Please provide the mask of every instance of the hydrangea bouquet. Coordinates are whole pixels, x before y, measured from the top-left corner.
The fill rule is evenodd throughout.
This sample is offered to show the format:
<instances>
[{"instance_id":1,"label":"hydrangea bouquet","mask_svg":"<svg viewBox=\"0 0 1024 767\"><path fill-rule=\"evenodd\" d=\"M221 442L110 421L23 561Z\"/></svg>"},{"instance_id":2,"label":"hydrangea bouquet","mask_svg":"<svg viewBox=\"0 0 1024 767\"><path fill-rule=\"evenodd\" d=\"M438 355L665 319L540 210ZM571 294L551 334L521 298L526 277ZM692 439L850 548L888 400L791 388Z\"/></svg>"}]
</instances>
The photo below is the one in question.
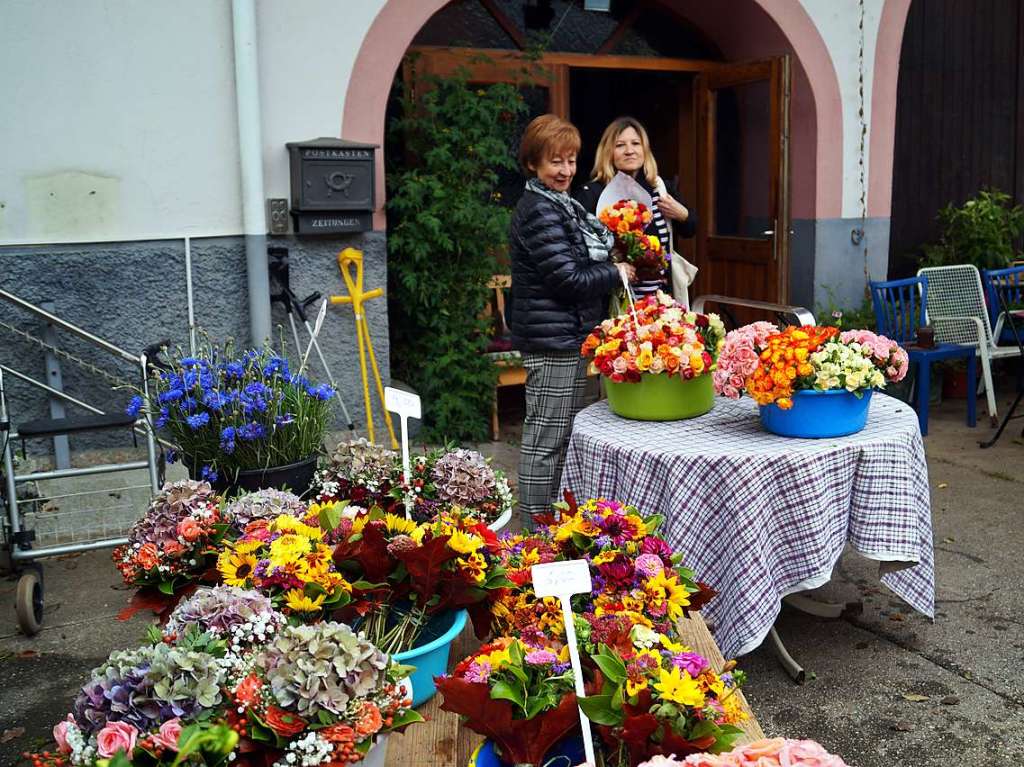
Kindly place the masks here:
<instances>
[{"instance_id":1,"label":"hydrangea bouquet","mask_svg":"<svg viewBox=\"0 0 1024 767\"><path fill-rule=\"evenodd\" d=\"M150 401L136 394L131 400L126 411L134 416L144 413L151 428L165 432L181 449L181 456L195 478L234 481L240 471L282 466L302 461L317 454L330 422L333 389L325 384L315 385L300 373L291 373L288 361L267 349L246 351L234 358L229 347L207 346L199 356L178 356L171 361L171 370L159 372L152 380Z\"/></svg>"},{"instance_id":2,"label":"hydrangea bouquet","mask_svg":"<svg viewBox=\"0 0 1024 767\"><path fill-rule=\"evenodd\" d=\"M397 452L383 446L370 443L364 437L339 443L332 454L328 465L317 473L314 482L313 497L320 503L329 503L341 500L347 500L362 507L381 506L386 512L397 509L399 499L392 496L391 492L396 470L402 459Z\"/></svg>"},{"instance_id":3,"label":"hydrangea bouquet","mask_svg":"<svg viewBox=\"0 0 1024 767\"><path fill-rule=\"evenodd\" d=\"M717 314L702 315L689 311L665 293L659 291L636 302L634 310L604 321L588 335L581 348L582 356L591 358L597 371L614 382L639 382L643 374L663 374L687 380L710 373L717 358L725 335L724 326Z\"/></svg>"},{"instance_id":4,"label":"hydrangea bouquet","mask_svg":"<svg viewBox=\"0 0 1024 767\"><path fill-rule=\"evenodd\" d=\"M566 648L551 643L541 634L534 632L524 639L503 637L482 646L476 653L457 664L452 673L435 679L438 689L445 696L441 709L461 715L466 726L494 741L501 757L510 764L539 766L544 764L544 756L554 744L576 729L579 722L573 676Z\"/></svg>"},{"instance_id":5,"label":"hydrangea bouquet","mask_svg":"<svg viewBox=\"0 0 1024 767\"><path fill-rule=\"evenodd\" d=\"M715 392L736 399L746 391L760 405L775 404L784 411L792 407L794 392L802 390L827 391L846 390L858 396L871 389L883 388L887 382L898 382L905 377L909 364L907 353L894 341L865 330L840 331L835 327L791 326L781 330L767 322L757 322L728 333L714 375Z\"/></svg>"}]
</instances>

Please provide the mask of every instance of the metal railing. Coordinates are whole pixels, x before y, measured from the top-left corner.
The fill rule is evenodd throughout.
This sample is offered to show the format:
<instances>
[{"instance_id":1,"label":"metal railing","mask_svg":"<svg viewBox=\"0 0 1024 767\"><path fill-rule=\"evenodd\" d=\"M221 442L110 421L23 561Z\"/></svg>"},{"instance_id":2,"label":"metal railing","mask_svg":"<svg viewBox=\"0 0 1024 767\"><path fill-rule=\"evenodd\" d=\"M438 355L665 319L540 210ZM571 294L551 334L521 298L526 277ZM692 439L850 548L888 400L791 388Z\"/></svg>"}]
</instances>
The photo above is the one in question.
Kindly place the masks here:
<instances>
[{"instance_id":1,"label":"metal railing","mask_svg":"<svg viewBox=\"0 0 1024 767\"><path fill-rule=\"evenodd\" d=\"M816 321L812 312L802 306L780 304L713 294L696 297L692 303L692 310L698 313L704 313L706 303L713 303L724 307L731 306L754 309L775 315L777 318L794 317L799 325L815 325ZM731 312L726 309L722 309L732 318Z\"/></svg>"}]
</instances>

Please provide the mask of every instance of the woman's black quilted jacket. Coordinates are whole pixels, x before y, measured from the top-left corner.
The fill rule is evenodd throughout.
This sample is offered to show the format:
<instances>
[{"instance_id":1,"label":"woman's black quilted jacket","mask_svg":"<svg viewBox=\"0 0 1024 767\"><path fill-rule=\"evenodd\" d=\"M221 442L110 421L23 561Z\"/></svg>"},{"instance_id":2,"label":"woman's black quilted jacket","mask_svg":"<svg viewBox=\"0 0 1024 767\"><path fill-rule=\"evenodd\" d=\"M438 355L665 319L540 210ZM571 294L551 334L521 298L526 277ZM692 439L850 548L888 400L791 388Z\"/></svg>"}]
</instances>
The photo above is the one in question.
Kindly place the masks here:
<instances>
[{"instance_id":1,"label":"woman's black quilted jacket","mask_svg":"<svg viewBox=\"0 0 1024 767\"><path fill-rule=\"evenodd\" d=\"M574 218L563 207L528 189L519 201L512 219L510 238L512 285L508 316L514 348L530 352L578 350L588 333L607 316L608 296L620 282L617 268L608 262L595 262L589 258L583 234Z\"/></svg>"}]
</instances>

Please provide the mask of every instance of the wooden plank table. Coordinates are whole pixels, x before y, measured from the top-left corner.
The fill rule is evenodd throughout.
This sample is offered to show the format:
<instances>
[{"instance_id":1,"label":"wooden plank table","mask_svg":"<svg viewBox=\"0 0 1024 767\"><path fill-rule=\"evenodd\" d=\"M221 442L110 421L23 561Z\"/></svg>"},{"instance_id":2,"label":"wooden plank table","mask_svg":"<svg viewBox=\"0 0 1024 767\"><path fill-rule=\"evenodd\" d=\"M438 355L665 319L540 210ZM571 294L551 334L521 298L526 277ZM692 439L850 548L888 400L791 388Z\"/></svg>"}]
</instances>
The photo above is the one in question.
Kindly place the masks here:
<instances>
[{"instance_id":1,"label":"wooden plank table","mask_svg":"<svg viewBox=\"0 0 1024 767\"><path fill-rule=\"evenodd\" d=\"M429 721L411 728L403 735L392 736L389 740L386 767L465 767L482 737L468 728L460 726L458 715L440 710L440 696L436 696L418 709ZM707 659L716 670L721 670L725 662L706 625L698 613L680 622L680 636L682 642ZM453 645L450 660L450 667L473 652L478 645L470 624ZM749 719L741 725L745 732L737 743L751 742L765 737L745 698L738 692Z\"/></svg>"}]
</instances>

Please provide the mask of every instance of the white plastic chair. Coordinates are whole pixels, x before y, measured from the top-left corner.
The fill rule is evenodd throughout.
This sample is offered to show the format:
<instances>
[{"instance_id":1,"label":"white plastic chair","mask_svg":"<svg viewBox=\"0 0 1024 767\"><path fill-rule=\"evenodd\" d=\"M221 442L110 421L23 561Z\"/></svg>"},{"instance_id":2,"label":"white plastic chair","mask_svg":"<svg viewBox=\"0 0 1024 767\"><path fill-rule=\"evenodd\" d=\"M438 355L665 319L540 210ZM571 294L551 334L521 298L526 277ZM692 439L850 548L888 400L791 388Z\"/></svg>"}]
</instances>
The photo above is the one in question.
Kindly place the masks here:
<instances>
[{"instance_id":1,"label":"white plastic chair","mask_svg":"<svg viewBox=\"0 0 1024 767\"><path fill-rule=\"evenodd\" d=\"M950 266L921 268L917 273L928 278L928 289L926 311L928 323L935 329L935 340L944 343L955 343L977 346L982 368L982 384L986 392L988 414L994 426L998 416L990 360L1021 355L1018 346L997 346L990 322L979 272L974 265L954 265Z\"/></svg>"}]
</instances>

